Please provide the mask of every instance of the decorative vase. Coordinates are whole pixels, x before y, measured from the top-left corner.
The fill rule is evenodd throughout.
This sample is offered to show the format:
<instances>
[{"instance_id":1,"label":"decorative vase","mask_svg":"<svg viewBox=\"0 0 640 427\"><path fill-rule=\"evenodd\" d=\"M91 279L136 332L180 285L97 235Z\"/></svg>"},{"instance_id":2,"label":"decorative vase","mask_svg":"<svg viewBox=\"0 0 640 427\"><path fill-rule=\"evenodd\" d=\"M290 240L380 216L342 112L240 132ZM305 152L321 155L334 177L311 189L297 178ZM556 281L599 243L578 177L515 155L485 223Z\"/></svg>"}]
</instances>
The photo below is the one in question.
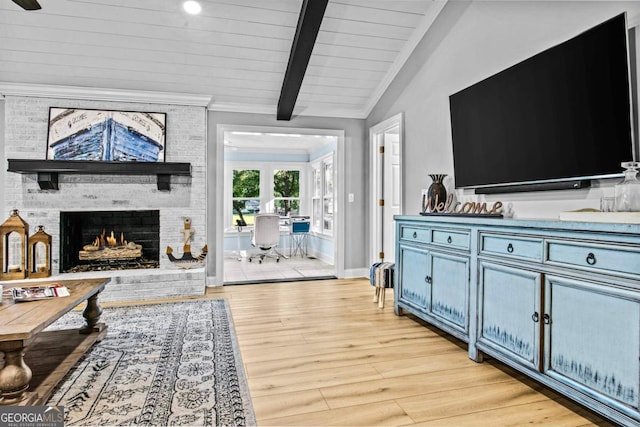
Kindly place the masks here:
<instances>
[{"instance_id":1,"label":"decorative vase","mask_svg":"<svg viewBox=\"0 0 640 427\"><path fill-rule=\"evenodd\" d=\"M615 185L615 210L619 212L636 212L640 211L640 182L636 177L638 170L640 167L640 163L636 162L622 162L622 167L626 169L624 172L625 177L623 181Z\"/></svg>"},{"instance_id":2,"label":"decorative vase","mask_svg":"<svg viewBox=\"0 0 640 427\"><path fill-rule=\"evenodd\" d=\"M438 204L446 202L447 194L446 188L444 187L443 182L444 178L448 175L445 174L429 174L429 176L434 182L429 186L428 190L427 195L429 201L428 206L429 211L433 212Z\"/></svg>"}]
</instances>

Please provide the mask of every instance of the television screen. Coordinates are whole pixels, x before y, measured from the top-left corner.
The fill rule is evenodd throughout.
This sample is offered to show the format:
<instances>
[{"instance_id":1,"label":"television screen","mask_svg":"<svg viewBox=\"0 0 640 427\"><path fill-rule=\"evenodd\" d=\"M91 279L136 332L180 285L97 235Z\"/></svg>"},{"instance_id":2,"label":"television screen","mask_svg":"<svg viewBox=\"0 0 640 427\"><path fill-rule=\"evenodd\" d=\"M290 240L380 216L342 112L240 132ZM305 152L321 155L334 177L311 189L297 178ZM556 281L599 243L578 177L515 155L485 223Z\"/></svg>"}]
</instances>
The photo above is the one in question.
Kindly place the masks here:
<instances>
[{"instance_id":1,"label":"television screen","mask_svg":"<svg viewBox=\"0 0 640 427\"><path fill-rule=\"evenodd\" d=\"M473 188L511 184L567 181L618 175L622 173L621 162L632 160L633 150L632 145L626 16L621 14L565 42L540 53L497 74L450 96L455 182L456 187Z\"/></svg>"}]
</instances>

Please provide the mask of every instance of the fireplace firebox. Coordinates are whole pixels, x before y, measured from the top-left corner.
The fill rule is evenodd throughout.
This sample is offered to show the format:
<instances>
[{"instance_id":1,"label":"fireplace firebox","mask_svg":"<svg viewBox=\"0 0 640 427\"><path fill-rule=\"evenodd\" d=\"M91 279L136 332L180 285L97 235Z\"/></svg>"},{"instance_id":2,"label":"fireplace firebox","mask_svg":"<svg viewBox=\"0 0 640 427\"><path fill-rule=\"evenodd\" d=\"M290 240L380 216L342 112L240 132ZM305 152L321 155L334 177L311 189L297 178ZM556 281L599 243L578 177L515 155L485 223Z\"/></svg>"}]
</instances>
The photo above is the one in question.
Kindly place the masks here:
<instances>
[{"instance_id":1,"label":"fireplace firebox","mask_svg":"<svg viewBox=\"0 0 640 427\"><path fill-rule=\"evenodd\" d=\"M129 210L125 211L88 211L60 212L60 273L74 272L150 268L159 268L160 227L159 210Z\"/></svg>"}]
</instances>

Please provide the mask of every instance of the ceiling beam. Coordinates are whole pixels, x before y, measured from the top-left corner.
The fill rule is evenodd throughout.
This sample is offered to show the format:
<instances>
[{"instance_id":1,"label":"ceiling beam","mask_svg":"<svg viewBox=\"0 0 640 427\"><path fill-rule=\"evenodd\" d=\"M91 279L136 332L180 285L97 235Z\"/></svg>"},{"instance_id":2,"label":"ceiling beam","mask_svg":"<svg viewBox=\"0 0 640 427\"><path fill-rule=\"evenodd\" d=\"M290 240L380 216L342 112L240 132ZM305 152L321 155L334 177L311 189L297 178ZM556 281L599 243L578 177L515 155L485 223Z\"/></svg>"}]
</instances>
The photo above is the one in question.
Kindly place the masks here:
<instances>
[{"instance_id":1,"label":"ceiling beam","mask_svg":"<svg viewBox=\"0 0 640 427\"><path fill-rule=\"evenodd\" d=\"M303 0L302 8L300 13L287 67L278 103L277 112L277 120L290 120L309 61L320 27L328 1L329 0Z\"/></svg>"},{"instance_id":2,"label":"ceiling beam","mask_svg":"<svg viewBox=\"0 0 640 427\"><path fill-rule=\"evenodd\" d=\"M41 7L37 1L38 0L13 0L14 4L15 3L24 9L28 11L39 10L41 9Z\"/></svg>"}]
</instances>

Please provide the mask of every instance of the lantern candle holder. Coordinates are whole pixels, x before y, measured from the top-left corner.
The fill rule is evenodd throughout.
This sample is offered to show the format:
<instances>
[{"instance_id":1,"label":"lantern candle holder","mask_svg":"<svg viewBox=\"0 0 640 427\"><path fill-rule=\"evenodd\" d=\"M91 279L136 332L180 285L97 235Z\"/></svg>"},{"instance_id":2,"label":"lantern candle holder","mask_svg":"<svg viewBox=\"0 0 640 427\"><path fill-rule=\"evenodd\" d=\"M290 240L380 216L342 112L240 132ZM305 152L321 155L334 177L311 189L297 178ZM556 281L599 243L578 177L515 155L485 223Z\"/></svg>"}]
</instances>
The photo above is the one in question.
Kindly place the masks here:
<instances>
[{"instance_id":1,"label":"lantern candle holder","mask_svg":"<svg viewBox=\"0 0 640 427\"><path fill-rule=\"evenodd\" d=\"M51 276L51 249L52 237L44 231L44 226L39 225L35 234L29 237L29 261L30 265L29 278L43 278Z\"/></svg>"},{"instance_id":2,"label":"lantern candle holder","mask_svg":"<svg viewBox=\"0 0 640 427\"><path fill-rule=\"evenodd\" d=\"M19 215L17 209L14 209L9 217L0 227L0 260L2 267L0 271L0 280L15 280L26 279L28 275L28 237L29 229L28 225Z\"/></svg>"}]
</instances>

